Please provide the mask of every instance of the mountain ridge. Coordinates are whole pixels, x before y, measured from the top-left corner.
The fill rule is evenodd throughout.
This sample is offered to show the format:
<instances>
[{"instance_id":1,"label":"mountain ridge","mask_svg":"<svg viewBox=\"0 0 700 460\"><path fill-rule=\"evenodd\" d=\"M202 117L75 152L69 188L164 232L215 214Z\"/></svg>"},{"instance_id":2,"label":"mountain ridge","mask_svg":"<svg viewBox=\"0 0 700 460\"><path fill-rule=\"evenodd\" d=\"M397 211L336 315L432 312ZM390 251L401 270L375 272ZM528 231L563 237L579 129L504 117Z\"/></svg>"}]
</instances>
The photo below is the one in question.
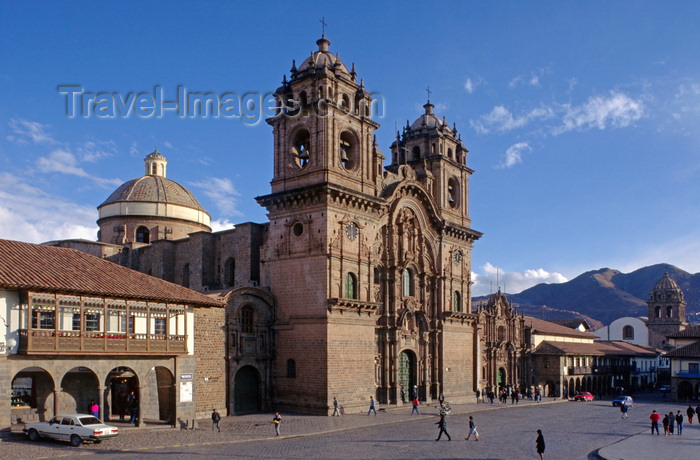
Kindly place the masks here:
<instances>
[{"instance_id":1,"label":"mountain ridge","mask_svg":"<svg viewBox=\"0 0 700 460\"><path fill-rule=\"evenodd\" d=\"M647 299L655 284L667 273L679 286L683 292L687 304L686 315L690 320L700 316L700 274L691 274L670 264L662 263L640 268L628 273L606 267L596 270L587 271L564 283L541 283L516 294L507 294L515 307L524 314L545 319L560 319L577 318L593 320L592 325L597 328L600 324L608 324L619 317L628 316L647 316ZM489 296L480 296L473 299L474 304L486 300Z\"/></svg>"}]
</instances>

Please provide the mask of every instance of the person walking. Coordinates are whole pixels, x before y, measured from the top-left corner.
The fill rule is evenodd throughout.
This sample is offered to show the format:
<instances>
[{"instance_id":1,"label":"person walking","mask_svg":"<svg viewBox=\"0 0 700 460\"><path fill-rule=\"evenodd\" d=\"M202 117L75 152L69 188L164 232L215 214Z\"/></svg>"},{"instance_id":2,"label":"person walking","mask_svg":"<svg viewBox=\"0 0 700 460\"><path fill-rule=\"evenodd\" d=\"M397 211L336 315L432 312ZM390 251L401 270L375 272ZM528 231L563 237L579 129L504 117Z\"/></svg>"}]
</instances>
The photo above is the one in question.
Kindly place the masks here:
<instances>
[{"instance_id":1,"label":"person walking","mask_svg":"<svg viewBox=\"0 0 700 460\"><path fill-rule=\"evenodd\" d=\"M620 405L620 409L622 414L621 418L624 419L628 419L628 411L629 409L626 403L624 402L623 401Z\"/></svg>"},{"instance_id":2,"label":"person walking","mask_svg":"<svg viewBox=\"0 0 700 460\"><path fill-rule=\"evenodd\" d=\"M333 404L334 410L332 416L340 416L339 407L339 403L336 398L335 396L333 399Z\"/></svg>"},{"instance_id":3,"label":"person walking","mask_svg":"<svg viewBox=\"0 0 700 460\"><path fill-rule=\"evenodd\" d=\"M220 425L221 417L220 415L215 408L212 411L211 420L212 418L212 431L216 430L215 429L219 432L221 431L220 429Z\"/></svg>"},{"instance_id":4,"label":"person walking","mask_svg":"<svg viewBox=\"0 0 700 460\"><path fill-rule=\"evenodd\" d=\"M443 406L445 398L443 393L440 393L439 398L438 397L440 406Z\"/></svg>"},{"instance_id":5,"label":"person walking","mask_svg":"<svg viewBox=\"0 0 700 460\"><path fill-rule=\"evenodd\" d=\"M414 398L412 401L412 406L413 406L411 414L412 416L414 412L419 415L420 415L418 408L419 404L420 404L417 398Z\"/></svg>"},{"instance_id":6,"label":"person walking","mask_svg":"<svg viewBox=\"0 0 700 460\"><path fill-rule=\"evenodd\" d=\"M280 435L280 431L281 417L277 411L272 421L275 427L276 436L278 436Z\"/></svg>"},{"instance_id":7,"label":"person walking","mask_svg":"<svg viewBox=\"0 0 700 460\"><path fill-rule=\"evenodd\" d=\"M435 424L439 425L439 433L437 439L434 441L438 441L440 440L443 433L448 437L448 441L451 441L451 438L446 428L447 424L445 415L441 413L440 418L440 420Z\"/></svg>"},{"instance_id":8,"label":"person walking","mask_svg":"<svg viewBox=\"0 0 700 460\"><path fill-rule=\"evenodd\" d=\"M138 413L138 399L133 391L131 391L127 398L130 415L130 423L135 424L137 423Z\"/></svg>"},{"instance_id":9,"label":"person walking","mask_svg":"<svg viewBox=\"0 0 700 460\"><path fill-rule=\"evenodd\" d=\"M684 418L680 410L678 410L675 418L677 426L677 434L679 437L682 433L683 427L683 422Z\"/></svg>"},{"instance_id":10,"label":"person walking","mask_svg":"<svg viewBox=\"0 0 700 460\"><path fill-rule=\"evenodd\" d=\"M686 412L688 419L689 424L692 424L692 421L694 416L696 412L695 411L691 405L689 405L687 410Z\"/></svg>"},{"instance_id":11,"label":"person walking","mask_svg":"<svg viewBox=\"0 0 700 460\"><path fill-rule=\"evenodd\" d=\"M669 430L670 435L673 435L674 433L675 417L673 413L674 412L669 412L668 416L668 420Z\"/></svg>"},{"instance_id":12,"label":"person walking","mask_svg":"<svg viewBox=\"0 0 700 460\"><path fill-rule=\"evenodd\" d=\"M370 396L370 406L367 415L369 416L371 412L374 412L375 417L377 414L375 407L375 402L372 396Z\"/></svg>"},{"instance_id":13,"label":"person walking","mask_svg":"<svg viewBox=\"0 0 700 460\"><path fill-rule=\"evenodd\" d=\"M668 414L664 414L664 419L663 417L662 423L664 430L665 436L668 436L669 432L669 425Z\"/></svg>"},{"instance_id":14,"label":"person walking","mask_svg":"<svg viewBox=\"0 0 700 460\"><path fill-rule=\"evenodd\" d=\"M540 460L544 460L545 445L545 441L541 430L539 428L537 431L538 436L536 440L536 450L539 455L540 459Z\"/></svg>"},{"instance_id":15,"label":"person walking","mask_svg":"<svg viewBox=\"0 0 700 460\"><path fill-rule=\"evenodd\" d=\"M659 432L658 423L660 419L660 414L658 414L654 409L649 417L651 421L651 434L653 435L655 430L657 435L659 435Z\"/></svg>"},{"instance_id":16,"label":"person walking","mask_svg":"<svg viewBox=\"0 0 700 460\"><path fill-rule=\"evenodd\" d=\"M90 412L92 416L99 419L99 405L94 401L96 400L91 400L90 408Z\"/></svg>"},{"instance_id":17,"label":"person walking","mask_svg":"<svg viewBox=\"0 0 700 460\"><path fill-rule=\"evenodd\" d=\"M402 404L405 404L406 402L406 397L405 390L403 386L401 386L400 391L400 393Z\"/></svg>"},{"instance_id":18,"label":"person walking","mask_svg":"<svg viewBox=\"0 0 700 460\"><path fill-rule=\"evenodd\" d=\"M475 438L475 442L479 440L479 436L474 420L472 416L469 416L469 421L468 425L469 429L469 432L465 440L469 440L469 439L473 434Z\"/></svg>"}]
</instances>

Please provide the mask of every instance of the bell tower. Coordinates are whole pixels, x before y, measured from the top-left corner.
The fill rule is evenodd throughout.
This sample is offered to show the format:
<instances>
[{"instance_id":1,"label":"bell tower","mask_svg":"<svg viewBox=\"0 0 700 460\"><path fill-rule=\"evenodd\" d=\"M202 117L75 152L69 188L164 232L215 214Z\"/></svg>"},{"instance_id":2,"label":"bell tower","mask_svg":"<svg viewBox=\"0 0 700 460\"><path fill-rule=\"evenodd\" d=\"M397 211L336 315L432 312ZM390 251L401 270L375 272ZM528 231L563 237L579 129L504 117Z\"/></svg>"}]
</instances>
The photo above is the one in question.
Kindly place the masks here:
<instances>
[{"instance_id":1,"label":"bell tower","mask_svg":"<svg viewBox=\"0 0 700 460\"><path fill-rule=\"evenodd\" d=\"M374 131L379 125L371 119L373 99L365 89L362 81L358 83L354 64L348 69L338 55L329 51L330 42L324 35L316 42L318 47L298 68L294 60L289 81L284 75L281 87L277 89L274 95L276 102L276 115L266 121L273 127L274 143L274 171L271 183L273 194L327 182L341 184L349 189L376 196L383 166L383 157L376 147L374 140Z\"/></svg>"},{"instance_id":2,"label":"bell tower","mask_svg":"<svg viewBox=\"0 0 700 460\"><path fill-rule=\"evenodd\" d=\"M688 325L685 319L685 310L686 304L683 293L678 284L665 273L661 280L657 282L654 288L650 293L647 303L648 307L648 317L647 324L649 331L649 345L656 348L668 348L666 337L672 333L684 330Z\"/></svg>"},{"instance_id":3,"label":"bell tower","mask_svg":"<svg viewBox=\"0 0 700 460\"><path fill-rule=\"evenodd\" d=\"M422 180L430 192L439 213L446 221L468 229L471 224L468 211L469 179L473 171L466 166L468 150L462 142L455 124L451 128L444 118L439 118L434 112L435 106L428 100L423 107L425 111L419 118L409 125L408 121L402 133L397 132L395 142L391 145L392 161L389 170L396 171L402 165L409 165Z\"/></svg>"}]
</instances>

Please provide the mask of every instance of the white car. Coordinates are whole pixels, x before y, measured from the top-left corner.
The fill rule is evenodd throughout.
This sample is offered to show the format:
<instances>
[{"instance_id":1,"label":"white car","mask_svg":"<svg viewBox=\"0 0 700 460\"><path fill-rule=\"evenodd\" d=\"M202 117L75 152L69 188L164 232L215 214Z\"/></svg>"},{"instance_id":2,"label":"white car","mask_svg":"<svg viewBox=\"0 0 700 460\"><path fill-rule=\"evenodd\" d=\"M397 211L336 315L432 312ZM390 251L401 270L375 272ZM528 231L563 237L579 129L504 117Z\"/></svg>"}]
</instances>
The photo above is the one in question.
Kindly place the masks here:
<instances>
[{"instance_id":1,"label":"white car","mask_svg":"<svg viewBox=\"0 0 700 460\"><path fill-rule=\"evenodd\" d=\"M85 414L62 414L54 416L51 420L44 422L39 422L26 424L23 430L31 441L37 441L43 437L52 438L58 440L69 441L72 446L79 446L85 441L91 441L97 443L101 441L118 435L118 428L104 424L94 416Z\"/></svg>"}]
</instances>

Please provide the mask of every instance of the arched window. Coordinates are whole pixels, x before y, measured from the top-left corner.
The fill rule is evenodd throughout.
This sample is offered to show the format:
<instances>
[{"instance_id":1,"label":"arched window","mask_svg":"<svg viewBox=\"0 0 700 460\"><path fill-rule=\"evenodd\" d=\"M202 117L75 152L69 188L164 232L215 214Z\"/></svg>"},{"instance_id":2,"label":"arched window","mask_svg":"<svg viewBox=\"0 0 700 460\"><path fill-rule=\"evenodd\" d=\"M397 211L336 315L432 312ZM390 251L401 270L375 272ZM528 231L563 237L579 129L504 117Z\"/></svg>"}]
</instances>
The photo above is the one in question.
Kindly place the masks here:
<instances>
[{"instance_id":1,"label":"arched window","mask_svg":"<svg viewBox=\"0 0 700 460\"><path fill-rule=\"evenodd\" d=\"M235 259L231 257L226 260L224 267L224 287L230 287L234 286L235 282Z\"/></svg>"},{"instance_id":2,"label":"arched window","mask_svg":"<svg viewBox=\"0 0 700 460\"><path fill-rule=\"evenodd\" d=\"M457 312L461 312L462 310L461 299L461 295L459 291L455 291L453 295L453 310Z\"/></svg>"},{"instance_id":3,"label":"arched window","mask_svg":"<svg viewBox=\"0 0 700 460\"><path fill-rule=\"evenodd\" d=\"M414 146L412 150L412 160L419 160L420 158L420 147L418 146Z\"/></svg>"},{"instance_id":4,"label":"arched window","mask_svg":"<svg viewBox=\"0 0 700 460\"><path fill-rule=\"evenodd\" d=\"M345 291L345 297L351 299L357 299L357 276L353 273L349 272L346 276Z\"/></svg>"},{"instance_id":5,"label":"arched window","mask_svg":"<svg viewBox=\"0 0 700 460\"><path fill-rule=\"evenodd\" d=\"M373 274L373 283L376 284L380 284L381 282L382 275L382 271L380 267L374 267Z\"/></svg>"},{"instance_id":6,"label":"arched window","mask_svg":"<svg viewBox=\"0 0 700 460\"><path fill-rule=\"evenodd\" d=\"M189 263L184 265L182 275L182 286L189 288L190 284L190 267Z\"/></svg>"},{"instance_id":7,"label":"arched window","mask_svg":"<svg viewBox=\"0 0 700 460\"><path fill-rule=\"evenodd\" d=\"M661 318L661 307L659 306L658 305L655 309L655 317L657 318Z\"/></svg>"},{"instance_id":8,"label":"arched window","mask_svg":"<svg viewBox=\"0 0 700 460\"><path fill-rule=\"evenodd\" d=\"M149 243L150 237L150 233L147 227L143 226L141 226L137 228L136 235L136 241L140 243Z\"/></svg>"},{"instance_id":9,"label":"arched window","mask_svg":"<svg viewBox=\"0 0 700 460\"><path fill-rule=\"evenodd\" d=\"M633 340L634 338L634 328L629 325L625 325L623 329L623 340Z\"/></svg>"},{"instance_id":10,"label":"arched window","mask_svg":"<svg viewBox=\"0 0 700 460\"><path fill-rule=\"evenodd\" d=\"M296 365L295 360L291 359L287 359L287 377L290 378L296 378Z\"/></svg>"},{"instance_id":11,"label":"arched window","mask_svg":"<svg viewBox=\"0 0 700 460\"><path fill-rule=\"evenodd\" d=\"M673 307L671 306L667 306L666 310L666 315L669 319L670 318L672 317Z\"/></svg>"},{"instance_id":12,"label":"arched window","mask_svg":"<svg viewBox=\"0 0 700 460\"><path fill-rule=\"evenodd\" d=\"M254 334L254 312L253 308L249 307L243 307L240 311L240 325L242 334Z\"/></svg>"},{"instance_id":13,"label":"arched window","mask_svg":"<svg viewBox=\"0 0 700 460\"><path fill-rule=\"evenodd\" d=\"M403 285L403 296L410 296L414 295L414 288L413 275L412 270L407 268L408 269L404 269L402 277Z\"/></svg>"}]
</instances>

